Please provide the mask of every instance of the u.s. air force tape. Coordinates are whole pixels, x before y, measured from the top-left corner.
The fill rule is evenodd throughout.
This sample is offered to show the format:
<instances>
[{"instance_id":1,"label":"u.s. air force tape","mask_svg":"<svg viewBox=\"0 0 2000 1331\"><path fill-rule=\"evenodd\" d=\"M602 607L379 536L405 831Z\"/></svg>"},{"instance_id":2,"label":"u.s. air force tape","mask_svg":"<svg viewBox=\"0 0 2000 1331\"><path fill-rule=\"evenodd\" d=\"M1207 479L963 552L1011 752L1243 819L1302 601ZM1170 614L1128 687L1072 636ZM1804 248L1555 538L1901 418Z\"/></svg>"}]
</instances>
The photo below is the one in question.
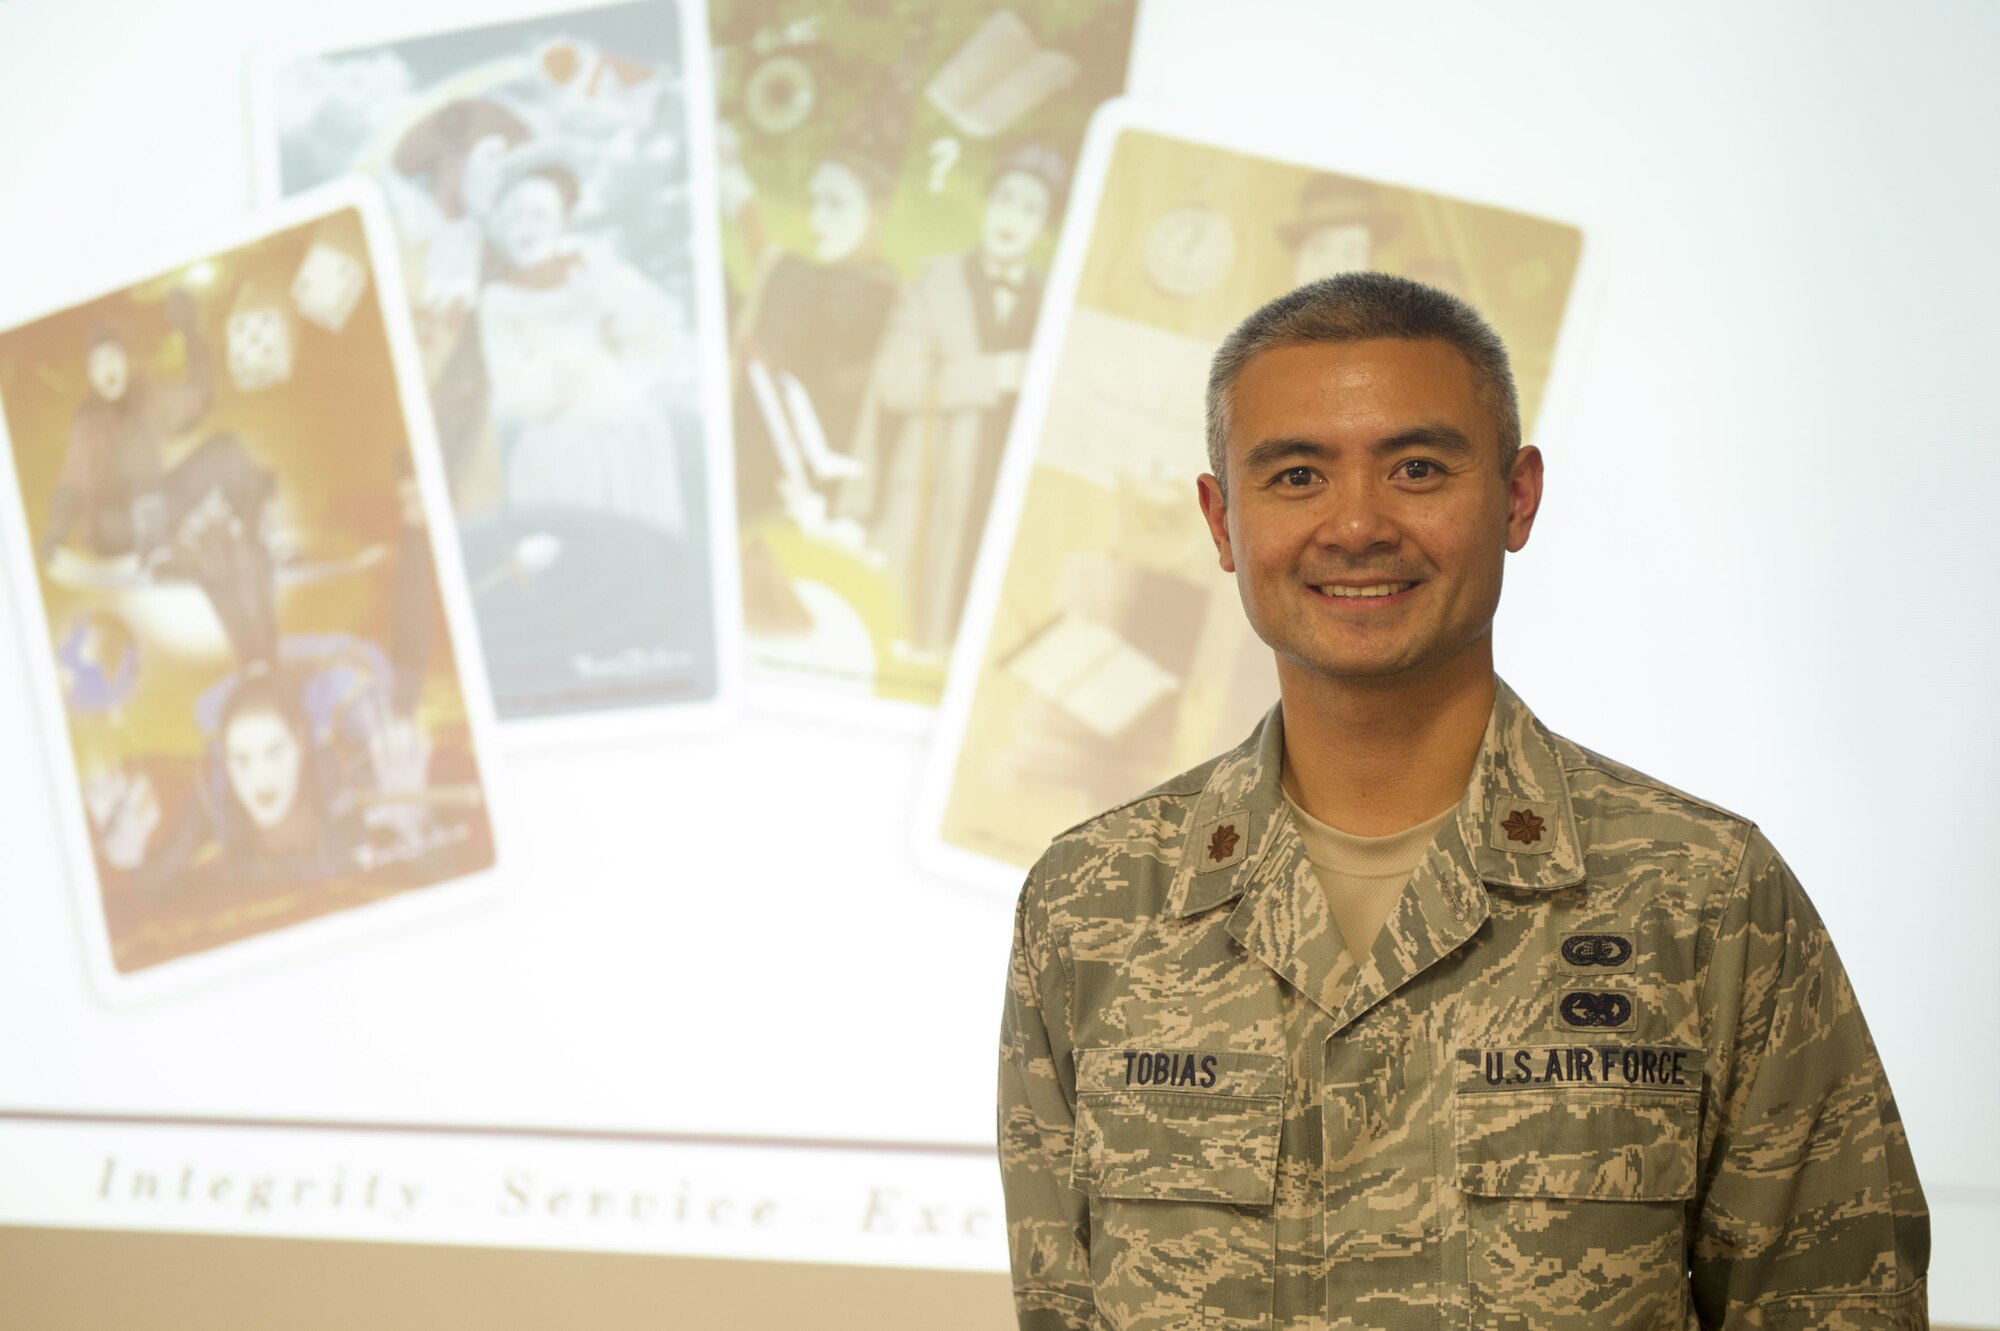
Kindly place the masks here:
<instances>
[{"instance_id":1,"label":"u.s. air force tape","mask_svg":"<svg viewBox=\"0 0 2000 1331\"><path fill-rule=\"evenodd\" d=\"M1698 1090L1701 1083L1699 1051L1686 1048L1616 1043L1582 1043L1565 1045L1503 1046L1461 1051L1461 1058L1474 1064L1461 1073L1460 1092L1472 1092L1558 1085Z\"/></svg>"}]
</instances>

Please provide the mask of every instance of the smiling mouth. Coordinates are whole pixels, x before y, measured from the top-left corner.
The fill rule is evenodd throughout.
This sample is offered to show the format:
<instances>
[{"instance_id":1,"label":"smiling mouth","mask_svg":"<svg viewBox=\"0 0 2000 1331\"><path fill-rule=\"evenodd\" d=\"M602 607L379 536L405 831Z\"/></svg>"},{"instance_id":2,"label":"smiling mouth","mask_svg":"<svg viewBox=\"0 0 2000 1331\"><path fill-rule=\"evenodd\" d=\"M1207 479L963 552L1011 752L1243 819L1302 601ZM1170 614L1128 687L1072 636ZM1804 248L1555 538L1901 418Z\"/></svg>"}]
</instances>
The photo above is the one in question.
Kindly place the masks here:
<instances>
[{"instance_id":1,"label":"smiling mouth","mask_svg":"<svg viewBox=\"0 0 2000 1331\"><path fill-rule=\"evenodd\" d=\"M1363 586L1315 585L1311 589L1322 596L1332 599L1381 599L1401 594L1418 585L1416 581L1396 581Z\"/></svg>"}]
</instances>

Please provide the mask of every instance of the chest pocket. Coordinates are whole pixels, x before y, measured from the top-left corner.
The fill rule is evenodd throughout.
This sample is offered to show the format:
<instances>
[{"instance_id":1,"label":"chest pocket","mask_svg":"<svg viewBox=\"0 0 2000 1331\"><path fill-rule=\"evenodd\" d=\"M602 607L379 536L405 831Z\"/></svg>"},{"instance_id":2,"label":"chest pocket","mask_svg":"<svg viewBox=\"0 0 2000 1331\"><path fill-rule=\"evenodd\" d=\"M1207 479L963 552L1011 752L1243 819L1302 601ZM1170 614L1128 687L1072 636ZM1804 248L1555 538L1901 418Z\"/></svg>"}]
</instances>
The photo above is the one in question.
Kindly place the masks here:
<instances>
[{"instance_id":1,"label":"chest pocket","mask_svg":"<svg viewBox=\"0 0 2000 1331\"><path fill-rule=\"evenodd\" d=\"M1222 1050L1101 1048L1079 1051L1071 1185L1090 1198L1092 1272L1100 1321L1108 1331L1189 1331L1200 1328L1262 1328L1270 1325L1276 1230L1273 1211L1284 1110L1285 1062L1281 1056Z\"/></svg>"},{"instance_id":2,"label":"chest pocket","mask_svg":"<svg viewBox=\"0 0 2000 1331\"><path fill-rule=\"evenodd\" d=\"M1683 1068L1679 1085L1540 1084L1500 1089L1471 1089L1462 1082L1452 1108L1457 1184L1467 1212L1466 1270L1473 1327L1519 1331L1568 1331L1615 1326L1676 1327L1692 1324L1687 1299L1687 1203L1695 1194L1701 1091L1699 1071Z\"/></svg>"}]
</instances>

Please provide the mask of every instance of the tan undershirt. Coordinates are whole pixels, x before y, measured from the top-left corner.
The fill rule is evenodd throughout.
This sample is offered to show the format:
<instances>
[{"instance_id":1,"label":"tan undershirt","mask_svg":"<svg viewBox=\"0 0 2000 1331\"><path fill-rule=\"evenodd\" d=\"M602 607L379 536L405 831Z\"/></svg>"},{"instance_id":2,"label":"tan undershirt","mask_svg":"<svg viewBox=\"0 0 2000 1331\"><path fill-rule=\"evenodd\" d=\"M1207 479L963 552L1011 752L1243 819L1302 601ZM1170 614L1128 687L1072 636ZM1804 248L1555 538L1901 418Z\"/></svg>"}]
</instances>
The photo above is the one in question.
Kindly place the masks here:
<instances>
[{"instance_id":1,"label":"tan undershirt","mask_svg":"<svg viewBox=\"0 0 2000 1331\"><path fill-rule=\"evenodd\" d=\"M1418 825L1386 836L1370 837L1347 833L1314 819L1295 802L1287 790L1285 798L1349 954L1358 966L1364 963L1416 866L1421 862L1437 830L1457 811L1455 806Z\"/></svg>"}]
</instances>

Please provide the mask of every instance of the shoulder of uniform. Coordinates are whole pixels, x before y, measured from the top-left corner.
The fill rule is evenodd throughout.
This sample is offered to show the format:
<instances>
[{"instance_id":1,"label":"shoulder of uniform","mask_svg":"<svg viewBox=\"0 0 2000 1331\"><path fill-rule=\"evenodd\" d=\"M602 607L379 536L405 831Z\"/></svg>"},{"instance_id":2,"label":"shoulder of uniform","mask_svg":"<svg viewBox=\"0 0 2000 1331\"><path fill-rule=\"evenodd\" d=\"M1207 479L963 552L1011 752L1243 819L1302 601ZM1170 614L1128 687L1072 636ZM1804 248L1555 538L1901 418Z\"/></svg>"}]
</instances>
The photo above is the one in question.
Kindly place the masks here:
<instances>
[{"instance_id":1,"label":"shoulder of uniform","mask_svg":"<svg viewBox=\"0 0 2000 1331\"><path fill-rule=\"evenodd\" d=\"M1029 873L1029 886L1052 903L1079 895L1102 869L1120 862L1149 860L1162 865L1170 863L1212 770L1226 755L1220 755L1162 782L1147 791L1058 832Z\"/></svg>"},{"instance_id":2,"label":"shoulder of uniform","mask_svg":"<svg viewBox=\"0 0 2000 1331\"><path fill-rule=\"evenodd\" d=\"M1105 832L1125 833L1137 826L1154 824L1162 810L1182 804L1191 809L1193 800L1201 794L1212 771L1225 755L1218 755L1193 768L1171 777L1139 795L1083 820L1060 832L1052 840L1052 847L1066 841L1087 840Z\"/></svg>"},{"instance_id":3,"label":"shoulder of uniform","mask_svg":"<svg viewBox=\"0 0 2000 1331\"><path fill-rule=\"evenodd\" d=\"M1588 822L1634 818L1663 818L1684 826L1689 835L1713 841L1741 853L1756 828L1748 818L1559 736L1555 741L1578 816Z\"/></svg>"},{"instance_id":4,"label":"shoulder of uniform","mask_svg":"<svg viewBox=\"0 0 2000 1331\"><path fill-rule=\"evenodd\" d=\"M1633 767L1558 735L1555 748L1562 753L1562 770L1570 779L1570 789L1596 781L1621 785L1630 793L1642 793L1655 813L1674 813L1714 823L1730 823L1746 831L1755 825L1748 818L1709 799L1705 799Z\"/></svg>"}]
</instances>

